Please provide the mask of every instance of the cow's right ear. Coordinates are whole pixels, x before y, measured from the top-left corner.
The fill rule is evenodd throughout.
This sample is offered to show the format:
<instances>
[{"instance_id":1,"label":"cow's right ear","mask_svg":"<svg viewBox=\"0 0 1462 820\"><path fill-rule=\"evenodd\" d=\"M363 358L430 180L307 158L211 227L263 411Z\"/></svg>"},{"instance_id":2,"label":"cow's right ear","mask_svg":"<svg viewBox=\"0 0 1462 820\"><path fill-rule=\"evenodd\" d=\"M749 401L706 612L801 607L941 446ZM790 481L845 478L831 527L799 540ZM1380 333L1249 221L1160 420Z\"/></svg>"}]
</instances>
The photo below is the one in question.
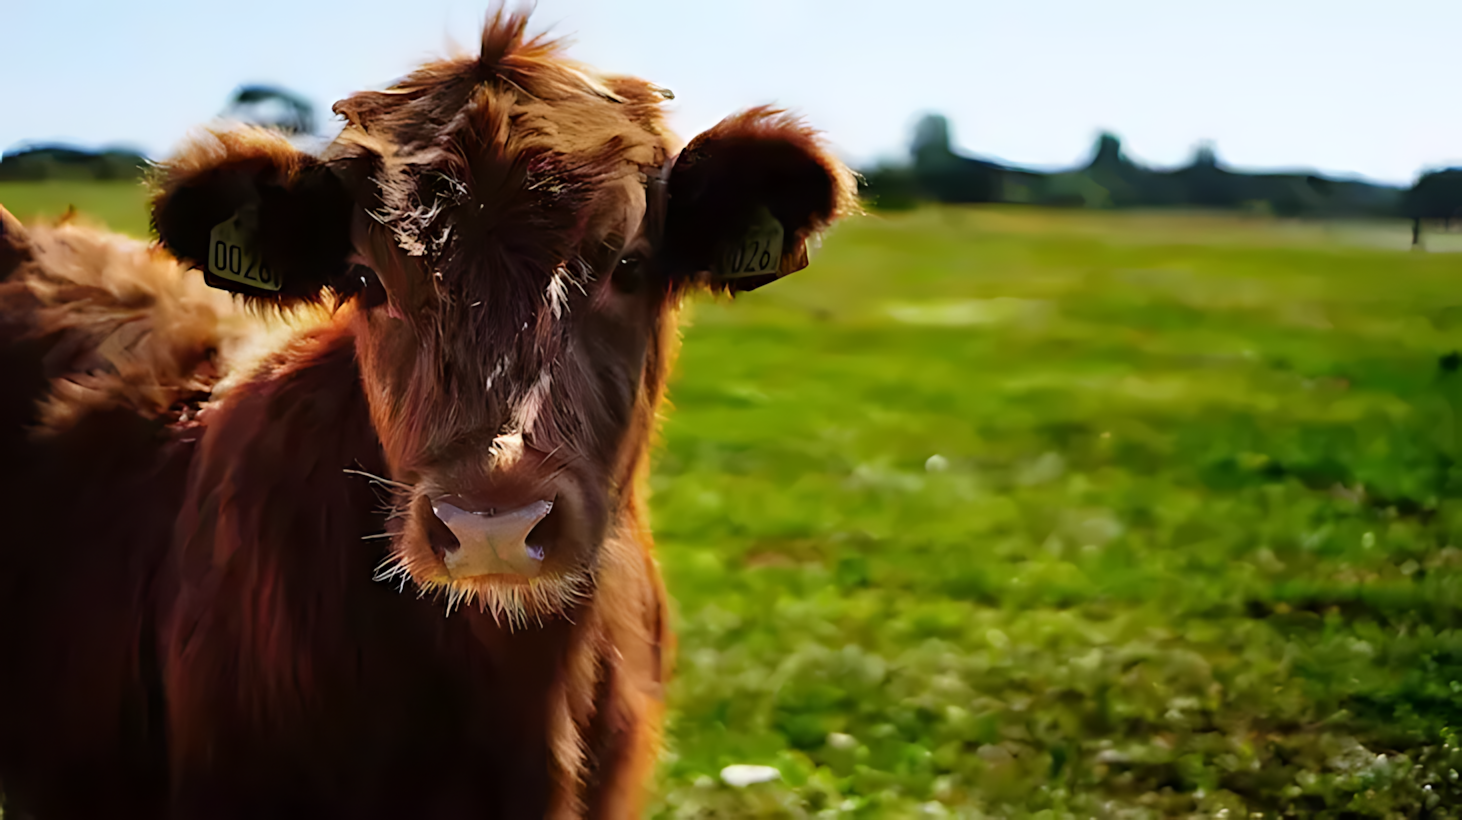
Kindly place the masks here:
<instances>
[{"instance_id":1,"label":"cow's right ear","mask_svg":"<svg viewBox=\"0 0 1462 820\"><path fill-rule=\"evenodd\" d=\"M350 287L351 224L354 201L344 173L295 147L282 135L261 128L245 127L226 131L204 133L192 139L153 175L152 224L161 243L179 259L203 271L207 284L261 301L284 305L320 300L327 289L341 290Z\"/></svg>"}]
</instances>

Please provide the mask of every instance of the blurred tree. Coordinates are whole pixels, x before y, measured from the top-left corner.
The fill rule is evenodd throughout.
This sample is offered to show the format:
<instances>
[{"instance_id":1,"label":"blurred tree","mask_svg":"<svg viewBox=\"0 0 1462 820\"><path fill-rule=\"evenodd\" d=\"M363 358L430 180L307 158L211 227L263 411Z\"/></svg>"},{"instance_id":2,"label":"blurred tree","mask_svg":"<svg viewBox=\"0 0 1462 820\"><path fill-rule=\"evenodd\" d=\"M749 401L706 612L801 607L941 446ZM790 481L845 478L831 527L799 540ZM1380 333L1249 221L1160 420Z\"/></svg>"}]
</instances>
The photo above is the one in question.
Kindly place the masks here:
<instances>
[{"instance_id":1,"label":"blurred tree","mask_svg":"<svg viewBox=\"0 0 1462 820\"><path fill-rule=\"evenodd\" d=\"M293 135L311 135L315 133L314 109L312 103L302 96L282 88L260 85L245 85L235 91L224 111L225 117L255 124Z\"/></svg>"},{"instance_id":2,"label":"blurred tree","mask_svg":"<svg viewBox=\"0 0 1462 820\"><path fill-rule=\"evenodd\" d=\"M922 118L915 127L911 149L914 177L919 188L938 201L956 203L990 202L999 200L1001 166L981 160L960 156L953 150L950 127L946 117L931 114Z\"/></svg>"},{"instance_id":3,"label":"blurred tree","mask_svg":"<svg viewBox=\"0 0 1462 820\"><path fill-rule=\"evenodd\" d=\"M1189 165L1172 173L1172 177L1178 189L1173 197L1178 203L1206 208L1235 208L1247 199L1260 199L1254 196L1246 196L1237 176L1220 166L1213 143L1203 142L1197 148Z\"/></svg>"},{"instance_id":4,"label":"blurred tree","mask_svg":"<svg viewBox=\"0 0 1462 820\"><path fill-rule=\"evenodd\" d=\"M1126 207L1165 204L1160 181L1154 173L1133 163L1124 153L1120 139L1112 133L1104 132L1099 135L1093 150L1092 158L1082 173L1099 189L1106 192L1105 202L1099 203L1089 200L1089 206L1106 207Z\"/></svg>"},{"instance_id":5,"label":"blurred tree","mask_svg":"<svg viewBox=\"0 0 1462 820\"><path fill-rule=\"evenodd\" d=\"M912 168L907 165L888 163L881 163L861 173L862 178L860 194L870 206L882 210L907 210L917 206L923 195Z\"/></svg>"},{"instance_id":6,"label":"blurred tree","mask_svg":"<svg viewBox=\"0 0 1462 820\"><path fill-rule=\"evenodd\" d=\"M1191 164L1192 168L1203 168L1216 169L1218 165L1215 149L1213 143L1206 141L1200 143L1195 152L1194 158Z\"/></svg>"},{"instance_id":7,"label":"blurred tree","mask_svg":"<svg viewBox=\"0 0 1462 820\"><path fill-rule=\"evenodd\" d=\"M1462 168L1450 168L1423 174L1412 187L1402 197L1403 214L1413 220L1413 246L1420 245L1422 222L1440 220L1449 228L1452 219L1462 215Z\"/></svg>"},{"instance_id":8,"label":"blurred tree","mask_svg":"<svg viewBox=\"0 0 1462 820\"><path fill-rule=\"evenodd\" d=\"M957 163L960 157L953 151L951 129L947 118L941 115L929 114L920 119L914 129L910 150L915 166L934 170L949 167Z\"/></svg>"},{"instance_id":9,"label":"blurred tree","mask_svg":"<svg viewBox=\"0 0 1462 820\"><path fill-rule=\"evenodd\" d=\"M1088 169L1116 169L1129 163L1123 154L1120 138L1109 132L1103 132L1099 136L1093 151L1093 157L1089 164Z\"/></svg>"}]
</instances>

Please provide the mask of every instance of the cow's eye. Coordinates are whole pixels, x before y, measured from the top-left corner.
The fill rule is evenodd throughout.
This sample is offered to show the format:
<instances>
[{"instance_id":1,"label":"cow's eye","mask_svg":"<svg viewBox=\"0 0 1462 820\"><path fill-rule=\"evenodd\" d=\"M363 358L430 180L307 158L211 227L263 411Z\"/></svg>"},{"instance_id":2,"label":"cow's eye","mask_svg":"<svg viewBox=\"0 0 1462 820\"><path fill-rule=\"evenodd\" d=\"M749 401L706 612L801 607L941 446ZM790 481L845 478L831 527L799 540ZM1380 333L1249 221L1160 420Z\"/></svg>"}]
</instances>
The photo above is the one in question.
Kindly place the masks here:
<instances>
[{"instance_id":1,"label":"cow's eye","mask_svg":"<svg viewBox=\"0 0 1462 820\"><path fill-rule=\"evenodd\" d=\"M359 296L362 307L369 310L385 303L387 299L387 293L375 270L364 265L356 265L352 270L350 276L358 278L360 287Z\"/></svg>"},{"instance_id":2,"label":"cow's eye","mask_svg":"<svg viewBox=\"0 0 1462 820\"><path fill-rule=\"evenodd\" d=\"M612 281L616 289L623 293L635 293L644 285L644 269L643 258L637 254L627 254L616 263L612 276Z\"/></svg>"}]
</instances>

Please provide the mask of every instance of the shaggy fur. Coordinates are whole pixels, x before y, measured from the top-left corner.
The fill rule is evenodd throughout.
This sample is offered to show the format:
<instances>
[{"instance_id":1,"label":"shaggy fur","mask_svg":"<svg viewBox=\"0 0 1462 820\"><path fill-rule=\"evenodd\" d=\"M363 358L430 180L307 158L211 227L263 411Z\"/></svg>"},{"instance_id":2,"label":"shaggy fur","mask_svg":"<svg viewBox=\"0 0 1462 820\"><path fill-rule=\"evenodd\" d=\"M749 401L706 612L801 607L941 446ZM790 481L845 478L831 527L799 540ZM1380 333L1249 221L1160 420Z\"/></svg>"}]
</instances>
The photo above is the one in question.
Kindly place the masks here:
<instances>
[{"instance_id":1,"label":"shaggy fur","mask_svg":"<svg viewBox=\"0 0 1462 820\"><path fill-rule=\"evenodd\" d=\"M31 817L633 817L656 756L672 639L645 513L644 472L675 344L675 306L690 289L746 290L806 265L806 243L853 206L852 176L804 125L781 112L758 108L730 118L677 152L659 111L666 92L637 79L605 76L563 57L556 43L527 37L525 19L497 13L485 27L479 55L427 64L386 91L361 93L336 104L347 128L320 157L302 154L279 135L251 128L201 133L154 176L153 223L168 254L73 224L24 228L0 210L0 460L0 504L15 528L0 545L0 776L8 811ZM535 534L547 547L540 575L451 577L442 556L456 545L430 507L443 496L487 509L553 500ZM269 292L185 270L206 267L212 226L247 212L254 248L284 282ZM714 261L763 206L784 225L781 269L759 281L717 279Z\"/></svg>"}]
</instances>

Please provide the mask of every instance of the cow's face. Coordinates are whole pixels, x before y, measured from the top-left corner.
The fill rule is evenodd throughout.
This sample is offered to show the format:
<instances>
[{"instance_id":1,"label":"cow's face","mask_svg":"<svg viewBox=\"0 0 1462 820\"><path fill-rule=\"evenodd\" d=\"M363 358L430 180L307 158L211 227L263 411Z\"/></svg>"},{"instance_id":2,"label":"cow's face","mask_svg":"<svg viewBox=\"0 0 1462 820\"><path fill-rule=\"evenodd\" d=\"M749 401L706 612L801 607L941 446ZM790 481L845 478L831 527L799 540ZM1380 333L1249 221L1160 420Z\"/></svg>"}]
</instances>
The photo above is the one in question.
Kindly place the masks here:
<instances>
[{"instance_id":1,"label":"cow's face","mask_svg":"<svg viewBox=\"0 0 1462 820\"><path fill-rule=\"evenodd\" d=\"M757 286L805 265L805 241L851 205L851 175L799 124L775 111L755 110L727 119L674 155L658 110L665 93L639 80L599 77L558 57L550 45L523 41L521 19L495 19L484 32L482 57L428 65L387 91L358 94L336 105L347 128L322 158L306 156L275 135L253 129L211 134L184 149L163 173L153 215L160 237L174 252L208 271L209 281L262 301L340 300L355 335L363 385L397 496L387 568L427 589L445 589L450 601L475 600L513 618L558 612L592 583L601 545L622 516L650 434L674 335L672 306L689 286L735 291Z\"/></svg>"}]
</instances>

